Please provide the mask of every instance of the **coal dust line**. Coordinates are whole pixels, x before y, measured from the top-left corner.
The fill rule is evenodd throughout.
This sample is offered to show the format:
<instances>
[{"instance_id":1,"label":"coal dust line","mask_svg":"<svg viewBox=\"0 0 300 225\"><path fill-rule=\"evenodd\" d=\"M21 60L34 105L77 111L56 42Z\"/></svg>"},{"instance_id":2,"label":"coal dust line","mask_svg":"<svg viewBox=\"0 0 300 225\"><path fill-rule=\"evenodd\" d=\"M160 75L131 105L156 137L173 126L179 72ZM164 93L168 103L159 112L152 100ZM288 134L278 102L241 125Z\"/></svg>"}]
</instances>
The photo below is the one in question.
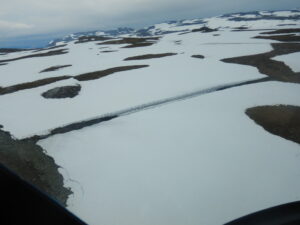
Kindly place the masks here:
<instances>
[{"instance_id":1,"label":"coal dust line","mask_svg":"<svg viewBox=\"0 0 300 225\"><path fill-rule=\"evenodd\" d=\"M135 113L164 105L175 102L185 100L203 95L208 94L215 92L221 91L232 88L237 87L253 84L265 82L269 81L273 81L273 79L269 78L258 78L260 79L251 80L240 82L222 85L220 85L213 87L205 89L198 90L184 94L151 102L127 109L120 111L119 111L114 114L118 117L129 115Z\"/></svg>"},{"instance_id":2,"label":"coal dust line","mask_svg":"<svg viewBox=\"0 0 300 225\"><path fill-rule=\"evenodd\" d=\"M233 83L222 85L215 86L210 88L198 90L184 94L155 101L143 104L125 109L109 113L104 114L98 117L91 118L87 120L82 121L69 124L43 132L42 131L43 135L34 135L34 136L22 139L23 140L32 141L36 142L58 134L62 134L85 128L94 125L111 120L116 118L133 114L142 111L158 107L175 102L185 100L203 95L215 92L221 91L232 88L264 82L272 81L274 80L268 77L267 78L263 78Z\"/></svg>"}]
</instances>

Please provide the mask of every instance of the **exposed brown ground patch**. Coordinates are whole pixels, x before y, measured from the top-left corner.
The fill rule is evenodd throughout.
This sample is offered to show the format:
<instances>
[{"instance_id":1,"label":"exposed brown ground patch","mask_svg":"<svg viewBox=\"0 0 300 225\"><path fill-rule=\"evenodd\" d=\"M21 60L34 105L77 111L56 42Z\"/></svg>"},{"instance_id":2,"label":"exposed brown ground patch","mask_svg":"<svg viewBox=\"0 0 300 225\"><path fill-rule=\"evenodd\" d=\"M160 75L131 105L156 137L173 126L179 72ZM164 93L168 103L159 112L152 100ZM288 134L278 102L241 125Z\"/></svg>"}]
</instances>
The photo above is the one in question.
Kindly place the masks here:
<instances>
[{"instance_id":1,"label":"exposed brown ground patch","mask_svg":"<svg viewBox=\"0 0 300 225\"><path fill-rule=\"evenodd\" d=\"M30 51L32 49L22 49L8 48L0 48L0 53L4 53L4 54L16 52L26 51Z\"/></svg>"},{"instance_id":2,"label":"exposed brown ground patch","mask_svg":"<svg viewBox=\"0 0 300 225\"><path fill-rule=\"evenodd\" d=\"M11 59L4 60L0 60L0 63L5 63L18 60L30 58L41 57L51 56L64 54L68 53L67 49L62 49L58 50L52 50L45 53L41 53L28 55L24 56Z\"/></svg>"},{"instance_id":3,"label":"exposed brown ground patch","mask_svg":"<svg viewBox=\"0 0 300 225\"><path fill-rule=\"evenodd\" d=\"M76 79L79 81L86 81L98 79L103 77L106 76L110 75L114 73L119 72L131 70L138 69L150 66L148 65L134 65L132 66L124 66L112 68L100 71L92 72L79 75L74 77Z\"/></svg>"},{"instance_id":4,"label":"exposed brown ground patch","mask_svg":"<svg viewBox=\"0 0 300 225\"><path fill-rule=\"evenodd\" d=\"M299 33L300 31L300 29L297 28L293 29L280 29L273 31L260 33L263 34L279 34L294 33Z\"/></svg>"},{"instance_id":5,"label":"exposed brown ground patch","mask_svg":"<svg viewBox=\"0 0 300 225\"><path fill-rule=\"evenodd\" d=\"M74 85L72 86L67 86L57 87L49 90L41 94L44 98L51 99L71 98L72 98L78 95L81 89L81 86L79 85Z\"/></svg>"},{"instance_id":6,"label":"exposed brown ground patch","mask_svg":"<svg viewBox=\"0 0 300 225\"><path fill-rule=\"evenodd\" d=\"M246 110L246 114L259 125L263 127L267 131L271 133L282 137L288 140L290 140L300 144L300 107L296 106L286 105L278 105L274 106L261 106L250 108Z\"/></svg>"},{"instance_id":7,"label":"exposed brown ground patch","mask_svg":"<svg viewBox=\"0 0 300 225\"><path fill-rule=\"evenodd\" d=\"M39 80L15 85L6 87L0 87L0 95L8 94L11 93L22 90L34 88L50 84L58 81L65 80L71 78L71 76L60 76L62 77L57 77L47 78Z\"/></svg>"},{"instance_id":8,"label":"exposed brown ground patch","mask_svg":"<svg viewBox=\"0 0 300 225\"><path fill-rule=\"evenodd\" d=\"M298 36L294 34L290 34L286 35L280 35L264 36L256 36L253 38L262 39L266 39L279 41L286 42L296 42L300 41L300 36Z\"/></svg>"},{"instance_id":9,"label":"exposed brown ground patch","mask_svg":"<svg viewBox=\"0 0 300 225\"><path fill-rule=\"evenodd\" d=\"M90 42L99 41L104 41L113 39L111 37L97 36L82 36L80 37L79 37L77 41L74 43L77 44Z\"/></svg>"},{"instance_id":10,"label":"exposed brown ground patch","mask_svg":"<svg viewBox=\"0 0 300 225\"><path fill-rule=\"evenodd\" d=\"M147 47L152 45L156 43L154 42L146 42L142 43L139 43L128 45L121 48L134 48L143 47Z\"/></svg>"},{"instance_id":11,"label":"exposed brown ground patch","mask_svg":"<svg viewBox=\"0 0 300 225\"><path fill-rule=\"evenodd\" d=\"M69 195L73 192L69 189L64 187L63 177L58 171L59 166L56 165L53 158L45 154L44 150L39 146L34 143L29 141L25 141L17 140L13 139L9 133L4 131L0 130L0 163L16 173L23 179L34 185L40 189L45 192L65 206Z\"/></svg>"},{"instance_id":12,"label":"exposed brown ground patch","mask_svg":"<svg viewBox=\"0 0 300 225\"><path fill-rule=\"evenodd\" d=\"M241 32L256 31L269 31L274 29L235 29L230 31L235 32Z\"/></svg>"},{"instance_id":13,"label":"exposed brown ground patch","mask_svg":"<svg viewBox=\"0 0 300 225\"><path fill-rule=\"evenodd\" d=\"M87 73L82 74L75 76L64 76L47 78L30 82L22 83L23 84L18 84L6 87L0 87L0 95L8 94L19 91L27 89L30 89L50 84L55 82L72 78L76 79L79 81L85 81L98 79L112 74L114 73L131 70L143 68L150 66L148 65L133 65L131 66L124 66L111 68L104 70Z\"/></svg>"},{"instance_id":14,"label":"exposed brown ground patch","mask_svg":"<svg viewBox=\"0 0 300 225\"><path fill-rule=\"evenodd\" d=\"M60 48L67 46L67 44L61 44L63 45L58 45L50 47L36 49L34 52L39 52L49 50Z\"/></svg>"},{"instance_id":15,"label":"exposed brown ground patch","mask_svg":"<svg viewBox=\"0 0 300 225\"><path fill-rule=\"evenodd\" d=\"M242 26L233 28L235 30L247 30L250 28L246 26Z\"/></svg>"},{"instance_id":16,"label":"exposed brown ground patch","mask_svg":"<svg viewBox=\"0 0 300 225\"><path fill-rule=\"evenodd\" d=\"M245 56L230 58L220 60L227 63L235 63L244 65L248 65L256 67L260 73L267 75L272 78L279 81L287 82L300 83L300 73L296 73L291 70L287 65L282 62L270 59L276 56L281 55L292 53L300 51L300 43L275 43L271 44L273 48L272 51L260 54Z\"/></svg>"},{"instance_id":17,"label":"exposed brown ground patch","mask_svg":"<svg viewBox=\"0 0 300 225\"><path fill-rule=\"evenodd\" d=\"M205 26L197 29L193 29L192 32L199 32L206 33L211 32L218 31L218 29L212 29L208 27Z\"/></svg>"},{"instance_id":18,"label":"exposed brown ground patch","mask_svg":"<svg viewBox=\"0 0 300 225\"><path fill-rule=\"evenodd\" d=\"M203 59L206 58L202 55L192 55L191 57L194 58Z\"/></svg>"},{"instance_id":19,"label":"exposed brown ground patch","mask_svg":"<svg viewBox=\"0 0 300 225\"><path fill-rule=\"evenodd\" d=\"M282 26L280 27L285 26L296 26L298 24L279 24L276 26Z\"/></svg>"},{"instance_id":20,"label":"exposed brown ground patch","mask_svg":"<svg viewBox=\"0 0 300 225\"><path fill-rule=\"evenodd\" d=\"M126 60L124 61L133 60L143 60L148 59L159 58L171 56L177 55L177 53L164 53L160 54L148 54L137 56L129 57L123 60Z\"/></svg>"},{"instance_id":21,"label":"exposed brown ground patch","mask_svg":"<svg viewBox=\"0 0 300 225\"><path fill-rule=\"evenodd\" d=\"M159 37L150 37L148 38L125 38L117 40L113 40L100 43L98 43L98 45L102 45L123 44L128 44L128 45L122 48L126 48L143 47L152 45L158 41L159 39Z\"/></svg>"},{"instance_id":22,"label":"exposed brown ground patch","mask_svg":"<svg viewBox=\"0 0 300 225\"><path fill-rule=\"evenodd\" d=\"M108 50L104 51L101 51L101 53L106 53L117 52L117 50Z\"/></svg>"},{"instance_id":23,"label":"exposed brown ground patch","mask_svg":"<svg viewBox=\"0 0 300 225\"><path fill-rule=\"evenodd\" d=\"M47 68L39 72L41 73L46 72L50 72L59 70L59 69L72 66L73 65L63 65L59 66L55 66Z\"/></svg>"}]
</instances>

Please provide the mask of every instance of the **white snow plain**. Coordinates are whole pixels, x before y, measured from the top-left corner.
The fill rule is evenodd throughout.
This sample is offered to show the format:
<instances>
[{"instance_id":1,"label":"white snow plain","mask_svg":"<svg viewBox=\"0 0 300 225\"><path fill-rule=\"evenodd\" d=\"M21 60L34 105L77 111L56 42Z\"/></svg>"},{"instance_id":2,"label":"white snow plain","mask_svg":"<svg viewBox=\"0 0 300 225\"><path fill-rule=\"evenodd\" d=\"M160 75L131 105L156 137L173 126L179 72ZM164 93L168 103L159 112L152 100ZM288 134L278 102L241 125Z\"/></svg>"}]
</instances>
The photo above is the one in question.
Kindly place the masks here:
<instances>
[{"instance_id":1,"label":"white snow plain","mask_svg":"<svg viewBox=\"0 0 300 225\"><path fill-rule=\"evenodd\" d=\"M300 158L299 145L269 133L249 119L245 113L246 108L261 105L288 104L300 106L300 93L299 84L268 82L229 89L163 105L124 116L80 130L54 136L38 142L60 167L66 186L71 188L74 193L68 200L68 209L90 224L152 225L201 224L222 224L241 216L275 205L300 200ZM271 40L253 39L262 31L254 29L277 29L279 25L294 28L299 27L300 21L288 19L296 12L281 12L276 16L287 16L286 20L229 21L228 18L216 17L205 19L206 26L221 29L210 33L192 32L183 34L179 32L202 27L201 20L182 20L183 27L165 23L156 25L151 32L168 31L178 31L179 33L166 34L154 45L141 48L121 48L126 45L97 45L97 41L76 45L74 41L67 43L68 54L19 60L0 67L0 86L5 87L46 78L67 75L73 76L119 66L138 65L150 65L146 68L117 73L95 80L81 82L73 78L43 86L0 96L0 124L17 139L45 133L54 128L130 108L135 106L221 85L236 83L265 77L255 67L224 63L220 59L266 52L271 51ZM79 95L71 99L45 99L40 95L51 88L79 84L82 88ZM300 71L297 62L300 53L277 56L273 59L283 61L295 71ZM128 57L147 54L170 53L178 55L158 59L123 61ZM1 60L29 55L34 52L18 52L0 56ZM48 73L39 73L44 69L54 66L72 64L72 66ZM248 27L254 31L232 32L233 28ZM203 55L204 59L191 58L191 55ZM115 52L103 53L107 49ZM276 12L263 12L272 15Z\"/></svg>"},{"instance_id":2,"label":"white snow plain","mask_svg":"<svg viewBox=\"0 0 300 225\"><path fill-rule=\"evenodd\" d=\"M75 193L69 200L69 209L90 224L153 224L160 225L173 224L204 224L209 225L222 224L241 216L272 206L300 199L299 193L300 185L300 160L299 145L268 133L246 116L245 111L249 106L283 104L300 105L299 98L300 92L299 85L273 82L240 87L210 94L121 117L83 130L55 136L38 142L62 167L61 171L65 178L65 185L72 188Z\"/></svg>"}]
</instances>

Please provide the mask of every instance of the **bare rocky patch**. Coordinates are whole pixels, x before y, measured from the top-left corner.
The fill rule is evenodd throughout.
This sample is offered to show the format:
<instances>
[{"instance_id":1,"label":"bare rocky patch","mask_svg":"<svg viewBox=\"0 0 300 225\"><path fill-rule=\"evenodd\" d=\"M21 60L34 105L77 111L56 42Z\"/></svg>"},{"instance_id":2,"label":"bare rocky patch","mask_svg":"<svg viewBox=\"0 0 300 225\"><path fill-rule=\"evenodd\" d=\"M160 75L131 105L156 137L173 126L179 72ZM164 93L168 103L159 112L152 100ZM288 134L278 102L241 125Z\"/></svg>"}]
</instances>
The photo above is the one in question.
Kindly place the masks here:
<instances>
[{"instance_id":1,"label":"bare rocky patch","mask_svg":"<svg viewBox=\"0 0 300 225\"><path fill-rule=\"evenodd\" d=\"M78 38L78 40L74 43L77 44L90 42L99 41L104 41L113 39L111 37L99 36L94 35L92 36L82 36Z\"/></svg>"},{"instance_id":2,"label":"bare rocky patch","mask_svg":"<svg viewBox=\"0 0 300 225\"><path fill-rule=\"evenodd\" d=\"M212 29L208 27L204 26L203 27L191 30L193 31L191 32L199 32L206 33L211 32L218 31L218 29Z\"/></svg>"},{"instance_id":3,"label":"bare rocky patch","mask_svg":"<svg viewBox=\"0 0 300 225\"><path fill-rule=\"evenodd\" d=\"M104 50L106 51L101 51L101 53L108 53L117 52L117 50Z\"/></svg>"},{"instance_id":4,"label":"bare rocky patch","mask_svg":"<svg viewBox=\"0 0 300 225\"><path fill-rule=\"evenodd\" d=\"M129 57L123 60L126 60L124 61L135 60L143 60L148 59L159 58L171 56L177 55L177 53L164 53L160 54L148 54L137 56Z\"/></svg>"},{"instance_id":5,"label":"bare rocky patch","mask_svg":"<svg viewBox=\"0 0 300 225\"><path fill-rule=\"evenodd\" d=\"M286 105L276 105L274 106L261 106L250 108L246 110L246 114L259 125L263 127L267 131L271 133L300 144L300 107L296 106Z\"/></svg>"},{"instance_id":6,"label":"bare rocky patch","mask_svg":"<svg viewBox=\"0 0 300 225\"><path fill-rule=\"evenodd\" d=\"M66 76L52 77L25 83L19 84L14 85L6 87L1 87L0 85L0 95L3 95L12 93L23 90L30 89L50 84L59 81L68 79L73 78L79 81L86 81L98 79L112 74L114 73L131 70L145 68L145 67L149 67L149 65L133 65L131 66L124 66L111 68L104 70L86 73L75 76Z\"/></svg>"},{"instance_id":7,"label":"bare rocky patch","mask_svg":"<svg viewBox=\"0 0 300 225\"><path fill-rule=\"evenodd\" d=\"M0 130L0 163L14 172L23 179L32 184L52 197L65 206L69 195L73 193L69 188L65 188L62 175L58 172L59 166L55 164L55 162L53 158L45 154L44 150L38 145L30 141L25 141L17 140L13 139L9 133L4 131Z\"/></svg>"},{"instance_id":8,"label":"bare rocky patch","mask_svg":"<svg viewBox=\"0 0 300 225\"><path fill-rule=\"evenodd\" d=\"M202 55L193 55L190 57L199 59L203 59L206 58Z\"/></svg>"},{"instance_id":9,"label":"bare rocky patch","mask_svg":"<svg viewBox=\"0 0 300 225\"><path fill-rule=\"evenodd\" d=\"M142 42L140 43L139 43L128 45L124 47L121 48L131 48L146 47L151 46L157 42Z\"/></svg>"},{"instance_id":10,"label":"bare rocky patch","mask_svg":"<svg viewBox=\"0 0 300 225\"><path fill-rule=\"evenodd\" d=\"M43 48L39 48L32 52L38 52L50 50L60 48L62 48L68 45L66 44L61 44L63 45L59 45Z\"/></svg>"},{"instance_id":11,"label":"bare rocky patch","mask_svg":"<svg viewBox=\"0 0 300 225\"><path fill-rule=\"evenodd\" d=\"M292 28L290 29L279 29L274 31L264 32L260 34L279 34L294 33L300 33L300 29L298 28Z\"/></svg>"},{"instance_id":12,"label":"bare rocky patch","mask_svg":"<svg viewBox=\"0 0 300 225\"><path fill-rule=\"evenodd\" d=\"M38 87L46 85L59 81L69 79L72 77L70 76L62 76L60 77L55 77L47 78L35 81L24 83L6 87L0 87L0 95L8 94L19 91L29 89Z\"/></svg>"},{"instance_id":13,"label":"bare rocky patch","mask_svg":"<svg viewBox=\"0 0 300 225\"><path fill-rule=\"evenodd\" d=\"M275 29L269 29L263 28L261 29L233 29L232 32L241 32L256 31L271 31Z\"/></svg>"},{"instance_id":14,"label":"bare rocky patch","mask_svg":"<svg viewBox=\"0 0 300 225\"><path fill-rule=\"evenodd\" d=\"M116 45L123 44L127 44L129 45L122 47L125 48L130 48L141 47L150 46L156 43L159 39L159 37L148 37L146 38L124 38L117 40L106 41L104 42L98 43L98 45Z\"/></svg>"},{"instance_id":15,"label":"bare rocky patch","mask_svg":"<svg viewBox=\"0 0 300 225\"><path fill-rule=\"evenodd\" d=\"M50 137L58 134L62 134L77 130L84 129L82 128L88 127L104 122L114 119L118 117L118 115L109 115L111 116L106 116L92 119L83 121L77 122L67 125L52 129L48 134L42 135L35 135L31 137L23 139L22 141L31 142L35 143L39 141Z\"/></svg>"},{"instance_id":16,"label":"bare rocky patch","mask_svg":"<svg viewBox=\"0 0 300 225\"><path fill-rule=\"evenodd\" d=\"M298 24L279 24L276 26L282 26L280 27L285 26L296 26Z\"/></svg>"},{"instance_id":17,"label":"bare rocky patch","mask_svg":"<svg viewBox=\"0 0 300 225\"><path fill-rule=\"evenodd\" d=\"M0 53L5 54L17 52L25 51L29 51L32 49L22 49L18 48L20 49L16 48L0 48Z\"/></svg>"},{"instance_id":18,"label":"bare rocky patch","mask_svg":"<svg viewBox=\"0 0 300 225\"><path fill-rule=\"evenodd\" d=\"M250 28L246 26L241 26L233 28L235 30L247 30Z\"/></svg>"},{"instance_id":19,"label":"bare rocky patch","mask_svg":"<svg viewBox=\"0 0 300 225\"><path fill-rule=\"evenodd\" d=\"M40 72L40 73L49 72L56 71L63 68L70 67L73 65L59 65L57 66L53 66L45 69L41 71Z\"/></svg>"},{"instance_id":20,"label":"bare rocky patch","mask_svg":"<svg viewBox=\"0 0 300 225\"><path fill-rule=\"evenodd\" d=\"M114 73L131 70L139 69L144 68L150 66L148 65L135 65L131 66L126 66L116 67L104 70L93 72L83 74L73 77L79 81L86 81L98 79L112 74Z\"/></svg>"},{"instance_id":21,"label":"bare rocky patch","mask_svg":"<svg viewBox=\"0 0 300 225\"><path fill-rule=\"evenodd\" d=\"M256 36L253 38L262 39L266 39L279 41L284 42L299 42L300 40L300 36L298 36L294 34L290 34L286 35L279 35L263 36Z\"/></svg>"},{"instance_id":22,"label":"bare rocky patch","mask_svg":"<svg viewBox=\"0 0 300 225\"><path fill-rule=\"evenodd\" d=\"M11 59L4 60L0 60L0 63L5 63L18 60L30 58L41 57L51 56L58 55L66 54L68 53L67 49L62 49L58 50L52 50L44 53L32 54L24 56Z\"/></svg>"},{"instance_id":23,"label":"bare rocky patch","mask_svg":"<svg viewBox=\"0 0 300 225\"><path fill-rule=\"evenodd\" d=\"M57 87L49 90L41 94L45 98L55 99L66 98L72 98L78 95L81 89L81 86L79 85L75 85L73 86L67 86Z\"/></svg>"},{"instance_id":24,"label":"bare rocky patch","mask_svg":"<svg viewBox=\"0 0 300 225\"><path fill-rule=\"evenodd\" d=\"M248 65L256 67L260 73L267 75L275 80L286 82L300 83L300 73L296 73L292 71L290 67L288 67L285 63L271 59L276 56L281 55L298 52L300 51L300 43L274 43L270 45L272 45L273 49L272 51L260 54L258 54L224 59L220 60L227 63L235 63L244 65Z\"/></svg>"}]
</instances>

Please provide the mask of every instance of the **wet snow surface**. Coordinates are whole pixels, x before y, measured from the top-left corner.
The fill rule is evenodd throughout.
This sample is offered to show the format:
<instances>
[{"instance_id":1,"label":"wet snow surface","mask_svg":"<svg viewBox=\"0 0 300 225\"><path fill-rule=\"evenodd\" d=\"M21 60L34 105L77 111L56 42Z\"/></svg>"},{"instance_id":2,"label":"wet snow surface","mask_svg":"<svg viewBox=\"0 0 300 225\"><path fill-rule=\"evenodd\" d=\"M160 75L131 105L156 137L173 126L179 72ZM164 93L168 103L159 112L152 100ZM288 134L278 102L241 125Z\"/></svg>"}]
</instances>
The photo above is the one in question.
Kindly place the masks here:
<instances>
[{"instance_id":1,"label":"wet snow surface","mask_svg":"<svg viewBox=\"0 0 300 225\"><path fill-rule=\"evenodd\" d=\"M151 40L151 45L142 40L132 39L138 32L127 30L110 40L76 43L77 35L70 35L67 41L57 42L58 47L53 49L22 51L0 55L0 60L8 64L0 66L0 99L1 103L0 124L17 139L29 138L36 135L47 135L61 127L108 116L114 116L111 120L53 135L38 142L61 168L66 188L70 187L74 194L68 198L68 208L89 224L150 224L162 225L191 224L221 224L260 209L300 199L300 149L298 144L269 133L249 119L245 113L248 108L263 105L289 105L300 106L300 84L271 80L255 67L222 62L221 59L265 53L272 50L271 44L279 41L252 38L269 29L274 30L300 27L299 11L282 11L278 12L259 12L159 24L143 30L148 34L160 38ZM46 99L41 96L45 92L59 87L80 85L81 89L78 95L72 98ZM273 60L282 61L296 73L300 71L299 64L299 52L277 56ZM64 80L42 85L40 80L65 76ZM98 71L95 80L81 80L76 78ZM191 32L204 26L217 30L209 32ZM44 69L55 68L59 65L71 65L41 73ZM126 48L130 40L135 42L131 48ZM108 35L101 31L91 35ZM190 57L201 54L201 59ZM53 51L64 54L48 54Z\"/></svg>"}]
</instances>

